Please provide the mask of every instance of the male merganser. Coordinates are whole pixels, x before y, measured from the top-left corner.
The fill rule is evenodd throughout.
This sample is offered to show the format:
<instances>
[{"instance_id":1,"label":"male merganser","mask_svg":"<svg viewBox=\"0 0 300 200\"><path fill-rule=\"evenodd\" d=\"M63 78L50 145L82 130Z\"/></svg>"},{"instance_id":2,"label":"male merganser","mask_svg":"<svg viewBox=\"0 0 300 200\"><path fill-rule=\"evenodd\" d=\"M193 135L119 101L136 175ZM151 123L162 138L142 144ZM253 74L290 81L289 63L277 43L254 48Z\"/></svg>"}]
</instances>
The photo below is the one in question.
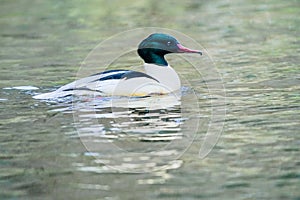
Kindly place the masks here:
<instances>
[{"instance_id":1,"label":"male merganser","mask_svg":"<svg viewBox=\"0 0 300 200\"><path fill-rule=\"evenodd\" d=\"M145 96L155 94L167 94L179 90L181 86L180 78L174 69L170 66L168 64L164 57L166 54L173 53L196 53L202 55L201 51L187 48L183 46L173 37L169 35L161 33L154 33L150 35L139 44L137 52L144 61L144 65L145 73L129 70L111 70L92 75L88 77L80 79L61 87L55 91L48 93L36 95L32 98L39 99L50 99L68 96L69 95L78 95L87 93L105 96Z\"/></svg>"}]
</instances>

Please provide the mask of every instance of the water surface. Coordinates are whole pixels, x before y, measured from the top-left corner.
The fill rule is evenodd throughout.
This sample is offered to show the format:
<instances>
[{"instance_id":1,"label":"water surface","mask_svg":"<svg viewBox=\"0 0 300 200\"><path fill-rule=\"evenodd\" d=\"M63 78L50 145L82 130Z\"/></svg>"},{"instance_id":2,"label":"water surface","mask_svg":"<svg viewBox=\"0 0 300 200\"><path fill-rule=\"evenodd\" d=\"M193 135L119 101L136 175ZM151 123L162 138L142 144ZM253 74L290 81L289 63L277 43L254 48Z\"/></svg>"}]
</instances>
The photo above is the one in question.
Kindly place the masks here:
<instances>
[{"instance_id":1,"label":"water surface","mask_svg":"<svg viewBox=\"0 0 300 200\"><path fill-rule=\"evenodd\" d=\"M107 1L93 0L88 3L77 0L71 1L1 1L0 32L0 86L1 90L0 105L1 112L0 153L0 199L294 199L300 199L299 120L299 61L299 1L238 1L187 1L175 3L168 1ZM223 80L226 93L226 118L223 132L216 146L205 159L199 159L198 153L211 121L212 105L218 106L218 98L211 97L203 77L195 76L194 72L183 70L189 65L178 61L176 56L169 56L170 63L189 80L184 82L188 89L182 100L156 110L146 106L123 108L122 101L113 108L117 116L113 116L102 98L99 102L87 101L74 104L68 100L57 102L32 100L32 94L50 91L75 79L80 63L97 44L110 36L126 30L145 26L156 26L178 30L193 38L204 47L213 60ZM140 62L134 53L124 58L124 64ZM80 124L73 115L77 108L83 105L90 109L80 110ZM124 150L119 152L110 145L112 141ZM200 113L187 105L195 105L196 99ZM11 88L18 86L32 86L40 89L26 88ZM217 80L205 80L212 84ZM92 151L92 147L102 148ZM197 128L197 134L191 134Z\"/></svg>"}]
</instances>

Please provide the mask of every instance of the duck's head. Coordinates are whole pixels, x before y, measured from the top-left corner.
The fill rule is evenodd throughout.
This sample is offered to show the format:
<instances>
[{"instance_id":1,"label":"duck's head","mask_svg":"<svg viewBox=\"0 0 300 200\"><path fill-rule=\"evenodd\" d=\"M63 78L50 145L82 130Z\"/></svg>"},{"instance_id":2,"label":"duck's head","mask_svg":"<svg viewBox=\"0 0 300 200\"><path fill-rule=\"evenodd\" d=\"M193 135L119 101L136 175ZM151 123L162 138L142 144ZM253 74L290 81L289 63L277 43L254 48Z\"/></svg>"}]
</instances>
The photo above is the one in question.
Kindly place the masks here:
<instances>
[{"instance_id":1,"label":"duck's head","mask_svg":"<svg viewBox=\"0 0 300 200\"><path fill-rule=\"evenodd\" d=\"M141 58L146 62L144 63L154 64L163 66L167 66L168 64L166 60L164 58L165 55L171 53L196 53L202 55L202 52L198 50L193 50L185 47L180 44L177 39L169 35L161 33L155 33L150 35L139 44L138 49L138 53Z\"/></svg>"}]
</instances>

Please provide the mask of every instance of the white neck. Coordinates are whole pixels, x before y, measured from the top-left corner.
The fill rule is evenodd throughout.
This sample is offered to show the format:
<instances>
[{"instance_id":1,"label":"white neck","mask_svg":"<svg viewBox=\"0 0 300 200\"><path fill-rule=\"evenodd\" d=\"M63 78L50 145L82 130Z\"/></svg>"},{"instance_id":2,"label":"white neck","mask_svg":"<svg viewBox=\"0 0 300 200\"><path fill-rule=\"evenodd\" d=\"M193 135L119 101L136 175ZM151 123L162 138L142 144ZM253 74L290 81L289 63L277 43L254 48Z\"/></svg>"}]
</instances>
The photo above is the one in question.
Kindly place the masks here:
<instances>
[{"instance_id":1,"label":"white neck","mask_svg":"<svg viewBox=\"0 0 300 200\"><path fill-rule=\"evenodd\" d=\"M175 91L180 89L181 85L180 79L178 75L174 69L170 66L160 66L158 65L145 63L144 66L146 73L147 74L151 76L160 82L163 86L167 88L170 92Z\"/></svg>"}]
</instances>

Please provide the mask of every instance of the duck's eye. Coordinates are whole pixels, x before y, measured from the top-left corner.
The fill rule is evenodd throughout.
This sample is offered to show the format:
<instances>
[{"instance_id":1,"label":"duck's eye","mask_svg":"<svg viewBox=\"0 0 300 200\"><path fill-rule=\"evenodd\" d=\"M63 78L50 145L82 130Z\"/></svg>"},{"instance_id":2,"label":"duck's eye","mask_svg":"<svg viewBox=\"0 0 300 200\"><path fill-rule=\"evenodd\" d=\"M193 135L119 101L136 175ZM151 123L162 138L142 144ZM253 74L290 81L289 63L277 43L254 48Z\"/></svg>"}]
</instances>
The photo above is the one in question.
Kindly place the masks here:
<instances>
[{"instance_id":1,"label":"duck's eye","mask_svg":"<svg viewBox=\"0 0 300 200\"><path fill-rule=\"evenodd\" d=\"M170 41L168 41L167 44L169 46L173 43Z\"/></svg>"}]
</instances>

